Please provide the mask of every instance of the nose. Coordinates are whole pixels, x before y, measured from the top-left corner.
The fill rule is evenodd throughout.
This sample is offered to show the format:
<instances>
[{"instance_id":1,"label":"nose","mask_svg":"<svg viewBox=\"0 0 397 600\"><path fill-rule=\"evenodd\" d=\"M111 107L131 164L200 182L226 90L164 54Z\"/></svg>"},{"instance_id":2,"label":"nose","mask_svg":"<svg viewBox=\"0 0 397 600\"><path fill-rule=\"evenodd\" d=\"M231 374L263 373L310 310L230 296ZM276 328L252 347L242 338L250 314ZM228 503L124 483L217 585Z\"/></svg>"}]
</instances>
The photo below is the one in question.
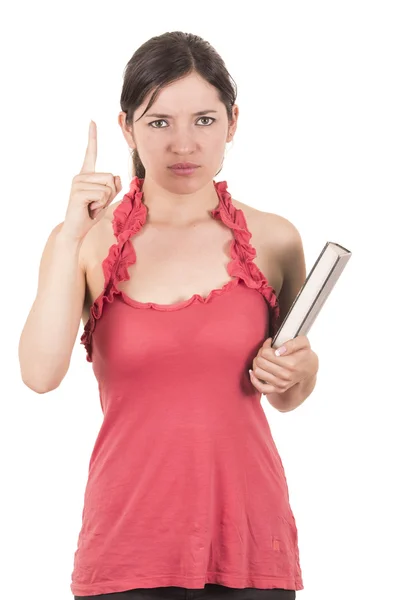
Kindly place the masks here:
<instances>
[{"instance_id":1,"label":"nose","mask_svg":"<svg viewBox=\"0 0 397 600\"><path fill-rule=\"evenodd\" d=\"M197 144L194 133L191 129L187 128L179 128L174 134L170 143L171 149L173 153L184 155L189 154L195 151Z\"/></svg>"}]
</instances>

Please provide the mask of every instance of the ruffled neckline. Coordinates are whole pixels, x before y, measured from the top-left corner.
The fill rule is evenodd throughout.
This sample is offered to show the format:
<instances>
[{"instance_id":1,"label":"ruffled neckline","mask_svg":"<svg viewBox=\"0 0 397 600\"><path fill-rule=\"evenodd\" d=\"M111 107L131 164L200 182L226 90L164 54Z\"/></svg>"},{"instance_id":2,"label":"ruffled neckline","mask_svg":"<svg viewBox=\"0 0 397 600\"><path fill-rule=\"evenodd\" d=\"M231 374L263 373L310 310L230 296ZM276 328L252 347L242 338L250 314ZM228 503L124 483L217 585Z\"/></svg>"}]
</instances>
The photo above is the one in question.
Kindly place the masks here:
<instances>
[{"instance_id":1,"label":"ruffled neckline","mask_svg":"<svg viewBox=\"0 0 397 600\"><path fill-rule=\"evenodd\" d=\"M117 241L110 247L108 256L104 259L102 266L105 279L103 292L91 306L90 317L85 326L81 341L87 352L87 361L92 362L92 336L97 320L102 316L104 301L112 303L115 295L120 295L125 303L139 309L151 309L163 311L180 310L195 302L206 304L214 298L231 290L243 281L247 287L258 290L265 298L270 308L269 337L275 335L279 314L278 298L275 291L253 260L258 255L255 249L250 243L251 236L243 211L235 207L225 181L217 182L213 181L219 200L217 207L210 211L212 217L221 221L233 231L229 254L231 258L226 268L231 279L221 287L213 290L205 297L197 293L188 299L171 304L160 304L152 302L141 302L134 300L116 287L118 282L130 280L128 268L136 262L136 255L131 238L142 228L147 219L148 209L144 203L142 187L145 179L135 176L131 181L129 190L113 212L112 227Z\"/></svg>"}]
</instances>

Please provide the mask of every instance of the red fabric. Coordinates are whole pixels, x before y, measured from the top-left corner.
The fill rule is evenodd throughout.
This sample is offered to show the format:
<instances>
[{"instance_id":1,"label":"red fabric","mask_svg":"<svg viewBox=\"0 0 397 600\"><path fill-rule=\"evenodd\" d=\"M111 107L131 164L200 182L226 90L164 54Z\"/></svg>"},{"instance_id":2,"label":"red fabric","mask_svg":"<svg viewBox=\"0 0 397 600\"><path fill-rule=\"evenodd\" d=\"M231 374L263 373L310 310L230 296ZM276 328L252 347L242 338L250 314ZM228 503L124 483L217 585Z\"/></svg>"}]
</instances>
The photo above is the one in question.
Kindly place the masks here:
<instances>
[{"instance_id":1,"label":"red fabric","mask_svg":"<svg viewBox=\"0 0 397 600\"><path fill-rule=\"evenodd\" d=\"M145 224L147 213L142 190L143 179L133 178L128 192L114 212L113 227L116 241L103 263L104 290L91 307L91 315L81 338L97 379L104 418L91 454L80 533L74 559L71 588L73 595L97 595L137 588L172 586L202 589L207 582L233 587L303 589L295 519L291 509L285 472L261 404L261 394L250 383L248 369L266 337L273 336L278 323L279 307L276 294L252 259L256 256L243 212L234 206L225 181L214 183L220 202L210 215L223 221L233 232L228 269L230 281L204 298L198 294L185 301L169 305L136 302L117 289L117 282L129 280L128 268L137 260L131 239Z\"/></svg>"}]
</instances>

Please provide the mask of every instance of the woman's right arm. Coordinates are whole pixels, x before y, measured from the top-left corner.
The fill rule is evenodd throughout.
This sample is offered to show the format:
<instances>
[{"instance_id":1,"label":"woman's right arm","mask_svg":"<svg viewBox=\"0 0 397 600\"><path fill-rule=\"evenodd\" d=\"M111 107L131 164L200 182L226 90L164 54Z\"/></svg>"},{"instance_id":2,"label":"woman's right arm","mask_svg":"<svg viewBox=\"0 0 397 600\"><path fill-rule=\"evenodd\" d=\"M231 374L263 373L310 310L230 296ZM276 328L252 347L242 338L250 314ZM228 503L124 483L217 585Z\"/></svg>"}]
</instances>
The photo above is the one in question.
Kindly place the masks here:
<instances>
[{"instance_id":1,"label":"woman's right arm","mask_svg":"<svg viewBox=\"0 0 397 600\"><path fill-rule=\"evenodd\" d=\"M85 299L85 271L80 258L80 250L85 236L104 216L106 209L122 188L120 178L110 173L96 173L97 143L97 131L95 122L90 121L89 138L81 172L73 178L65 220L52 230L45 246L40 264L38 290L37 294L21 334L19 345L19 357L22 379L27 386L38 393L45 393L58 387L68 371L72 352L76 339Z\"/></svg>"},{"instance_id":2,"label":"woman's right arm","mask_svg":"<svg viewBox=\"0 0 397 600\"><path fill-rule=\"evenodd\" d=\"M63 223L59 223L52 231L48 239L41 258L37 294L21 334L19 345L19 358L22 380L29 388L38 393L46 393L58 387L68 371L72 352L75 343L83 308L86 288L85 273L80 256L82 241L69 236L62 230Z\"/></svg>"}]
</instances>

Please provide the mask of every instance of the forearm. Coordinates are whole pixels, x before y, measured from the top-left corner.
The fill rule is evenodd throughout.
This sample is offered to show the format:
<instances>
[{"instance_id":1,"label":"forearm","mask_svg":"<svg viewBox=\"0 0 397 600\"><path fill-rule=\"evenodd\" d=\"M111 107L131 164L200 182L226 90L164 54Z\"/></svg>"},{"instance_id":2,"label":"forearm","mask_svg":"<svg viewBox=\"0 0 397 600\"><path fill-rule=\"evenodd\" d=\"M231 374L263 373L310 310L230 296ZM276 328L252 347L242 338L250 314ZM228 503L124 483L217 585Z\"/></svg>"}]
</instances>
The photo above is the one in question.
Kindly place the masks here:
<instances>
[{"instance_id":1,"label":"forearm","mask_svg":"<svg viewBox=\"0 0 397 600\"><path fill-rule=\"evenodd\" d=\"M38 292L22 332L19 345L19 357L22 377L25 383L34 390L43 392L52 389L57 386L66 373L77 334L82 312L83 292L83 282L78 270L78 260L81 243L67 240L59 232L52 241L51 255L46 260L46 272L39 284Z\"/></svg>"},{"instance_id":2,"label":"forearm","mask_svg":"<svg viewBox=\"0 0 397 600\"><path fill-rule=\"evenodd\" d=\"M317 371L313 376L297 383L283 393L270 393L265 395L272 406L281 412L288 412L294 410L304 402L310 395L313 391L315 387L317 379Z\"/></svg>"}]
</instances>

